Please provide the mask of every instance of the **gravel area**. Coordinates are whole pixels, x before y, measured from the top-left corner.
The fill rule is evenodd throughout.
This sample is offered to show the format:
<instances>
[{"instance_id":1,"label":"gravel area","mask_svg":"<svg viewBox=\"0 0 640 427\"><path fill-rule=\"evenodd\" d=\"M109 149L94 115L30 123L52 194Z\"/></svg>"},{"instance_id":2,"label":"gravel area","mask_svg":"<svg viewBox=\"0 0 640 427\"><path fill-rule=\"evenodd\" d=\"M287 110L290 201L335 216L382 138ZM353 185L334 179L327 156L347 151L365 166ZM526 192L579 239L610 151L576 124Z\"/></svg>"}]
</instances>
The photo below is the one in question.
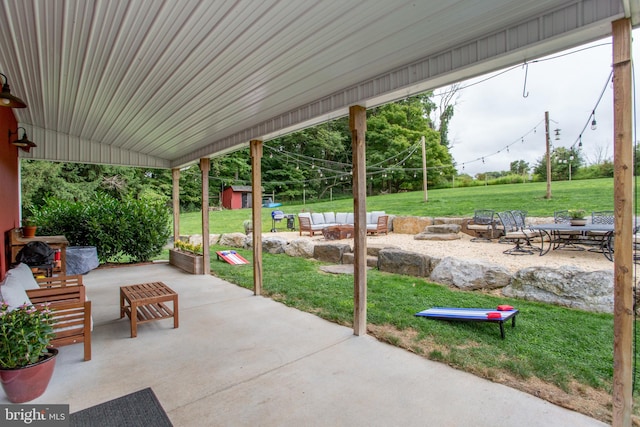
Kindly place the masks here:
<instances>
[{"instance_id":1,"label":"gravel area","mask_svg":"<svg viewBox=\"0 0 640 427\"><path fill-rule=\"evenodd\" d=\"M470 236L460 232L460 240L436 241L415 240L413 235L390 233L388 235L372 236L367 236L367 243L373 245L390 245L408 251L423 253L435 257L443 257L451 256L466 259L477 259L501 265L513 272L528 267L536 266L557 267L568 265L577 267L586 271L607 270L613 270L613 262L607 260L603 254L589 251L561 250L552 250L542 257L537 253L530 255L509 255L502 252L514 246L510 243L500 243L496 240L491 242L472 242ZM275 235L287 238L288 241L300 237L298 232L279 232L275 233L264 233L264 235ZM322 235L317 235L312 238L305 233L304 238L312 239L319 242L327 242ZM335 240L334 242L349 243L353 248L353 239Z\"/></svg>"}]
</instances>

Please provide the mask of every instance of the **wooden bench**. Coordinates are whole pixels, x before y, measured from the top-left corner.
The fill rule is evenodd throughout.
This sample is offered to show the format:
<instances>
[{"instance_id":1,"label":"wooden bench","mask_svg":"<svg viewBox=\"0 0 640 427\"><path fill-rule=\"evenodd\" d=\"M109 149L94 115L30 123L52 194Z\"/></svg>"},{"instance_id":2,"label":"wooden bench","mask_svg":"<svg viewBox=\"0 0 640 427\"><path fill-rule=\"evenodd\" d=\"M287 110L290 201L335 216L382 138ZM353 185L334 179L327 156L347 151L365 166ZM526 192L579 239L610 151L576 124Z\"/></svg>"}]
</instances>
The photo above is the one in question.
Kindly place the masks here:
<instances>
[{"instance_id":1,"label":"wooden bench","mask_svg":"<svg viewBox=\"0 0 640 427\"><path fill-rule=\"evenodd\" d=\"M86 289L82 281L82 276L64 276L48 277L36 279L39 289L31 289L26 292L32 304L37 307L47 303L53 314L53 328L55 336L51 343L53 347L75 344L80 342L84 343L84 361L91 360L91 301L86 300Z\"/></svg>"}]
</instances>

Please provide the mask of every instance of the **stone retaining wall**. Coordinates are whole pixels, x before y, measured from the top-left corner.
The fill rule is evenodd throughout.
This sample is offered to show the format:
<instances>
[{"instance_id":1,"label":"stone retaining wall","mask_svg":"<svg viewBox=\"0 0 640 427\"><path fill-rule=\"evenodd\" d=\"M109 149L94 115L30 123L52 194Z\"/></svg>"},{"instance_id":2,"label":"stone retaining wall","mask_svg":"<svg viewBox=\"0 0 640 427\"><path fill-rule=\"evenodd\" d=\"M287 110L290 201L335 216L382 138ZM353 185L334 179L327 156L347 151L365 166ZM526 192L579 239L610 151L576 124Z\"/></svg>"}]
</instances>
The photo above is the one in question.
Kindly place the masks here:
<instances>
[{"instance_id":1,"label":"stone retaining wall","mask_svg":"<svg viewBox=\"0 0 640 427\"><path fill-rule=\"evenodd\" d=\"M511 273L502 266L481 260L460 259L452 257L438 258L419 253L401 250L395 247L379 244L367 246L367 265L385 272L422 277L432 282L465 290L499 290L506 296L576 308L596 312L613 312L613 271L588 272L575 267L549 268L543 267L527 268ZM305 238L297 238L290 241L277 236L266 236L262 238L263 252L318 259L322 261L339 264L352 264L354 255L350 244L318 242ZM464 231L468 218L397 217L393 217L393 228L396 233L427 235L441 229L449 233L456 230ZM224 246L243 248L251 247L252 239L242 233L231 233L218 236L212 234L212 240ZM434 227L439 224L456 224L456 226ZM198 238L192 235L188 241L197 242Z\"/></svg>"}]
</instances>

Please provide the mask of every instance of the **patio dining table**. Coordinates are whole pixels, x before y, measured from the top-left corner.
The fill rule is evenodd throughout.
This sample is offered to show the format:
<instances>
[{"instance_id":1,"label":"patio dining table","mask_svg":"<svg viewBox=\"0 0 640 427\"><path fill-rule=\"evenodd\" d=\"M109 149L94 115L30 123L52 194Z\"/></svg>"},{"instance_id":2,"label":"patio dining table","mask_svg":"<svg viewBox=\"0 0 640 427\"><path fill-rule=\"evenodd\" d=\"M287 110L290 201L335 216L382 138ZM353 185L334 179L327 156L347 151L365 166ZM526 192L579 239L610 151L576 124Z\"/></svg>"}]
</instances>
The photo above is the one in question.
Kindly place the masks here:
<instances>
[{"instance_id":1,"label":"patio dining table","mask_svg":"<svg viewBox=\"0 0 640 427\"><path fill-rule=\"evenodd\" d=\"M567 243L559 236L580 232L580 240L572 239L573 244L582 242L586 244L596 245L601 252L610 260L609 252L606 245L614 231L614 224L588 224L580 226L563 223L550 223L546 224L529 225L529 229L541 232L541 244L540 257L546 254L552 249L556 249L560 244ZM545 249L545 240L548 244Z\"/></svg>"}]
</instances>

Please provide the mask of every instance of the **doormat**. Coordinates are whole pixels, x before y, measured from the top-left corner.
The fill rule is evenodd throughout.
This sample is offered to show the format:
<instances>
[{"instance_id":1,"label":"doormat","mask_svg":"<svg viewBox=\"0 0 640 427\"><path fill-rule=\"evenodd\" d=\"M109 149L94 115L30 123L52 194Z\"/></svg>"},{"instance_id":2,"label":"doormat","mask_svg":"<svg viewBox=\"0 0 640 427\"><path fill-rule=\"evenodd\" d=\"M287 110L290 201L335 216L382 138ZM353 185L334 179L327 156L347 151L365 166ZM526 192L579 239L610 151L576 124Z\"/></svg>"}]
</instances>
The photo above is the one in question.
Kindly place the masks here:
<instances>
[{"instance_id":1,"label":"doormat","mask_svg":"<svg viewBox=\"0 0 640 427\"><path fill-rule=\"evenodd\" d=\"M93 427L97 426L106 427L146 427L150 426L159 427L172 427L172 424L157 398L151 388L147 388L80 411L70 414L70 427Z\"/></svg>"}]
</instances>

